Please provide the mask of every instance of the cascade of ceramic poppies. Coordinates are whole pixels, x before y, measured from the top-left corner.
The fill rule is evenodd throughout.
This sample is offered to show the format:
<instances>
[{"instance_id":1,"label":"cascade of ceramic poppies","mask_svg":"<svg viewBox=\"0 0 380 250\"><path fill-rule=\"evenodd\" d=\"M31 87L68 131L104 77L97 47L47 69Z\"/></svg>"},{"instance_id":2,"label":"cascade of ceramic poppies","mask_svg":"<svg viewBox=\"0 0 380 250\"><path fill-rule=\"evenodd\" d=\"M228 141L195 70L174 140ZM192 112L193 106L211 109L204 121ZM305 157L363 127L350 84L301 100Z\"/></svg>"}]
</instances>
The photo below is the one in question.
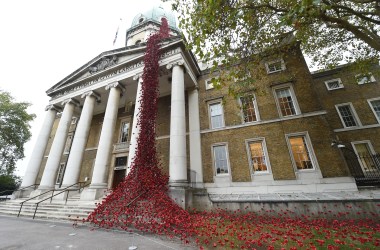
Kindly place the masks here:
<instances>
[{"instance_id":1,"label":"cascade of ceramic poppies","mask_svg":"<svg viewBox=\"0 0 380 250\"><path fill-rule=\"evenodd\" d=\"M188 212L176 204L168 195L168 176L162 173L157 156L155 139L156 137L156 128L157 106L159 94L159 73L160 41L169 36L169 30L167 20L163 18L161 27L159 33L153 34L148 40L144 60L144 68L142 78L142 96L138 123L140 127L140 131L137 143L136 155L131 166L131 171L122 183L106 197L88 217L86 221L105 228L120 228L125 230L132 228L159 234L164 234L170 237L179 236L184 239L188 236L191 229L190 216Z\"/></svg>"}]
</instances>

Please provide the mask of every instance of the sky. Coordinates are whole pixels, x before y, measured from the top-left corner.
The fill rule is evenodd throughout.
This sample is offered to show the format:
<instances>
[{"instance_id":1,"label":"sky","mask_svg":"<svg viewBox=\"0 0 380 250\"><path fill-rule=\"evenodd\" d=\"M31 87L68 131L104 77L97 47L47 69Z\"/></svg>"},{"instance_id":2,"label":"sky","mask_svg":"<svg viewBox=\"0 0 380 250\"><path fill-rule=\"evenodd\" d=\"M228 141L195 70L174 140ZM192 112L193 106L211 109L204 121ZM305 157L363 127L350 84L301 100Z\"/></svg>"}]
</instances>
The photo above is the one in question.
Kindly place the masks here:
<instances>
[{"instance_id":1,"label":"sky","mask_svg":"<svg viewBox=\"0 0 380 250\"><path fill-rule=\"evenodd\" d=\"M45 91L71 73L101 53L124 46L126 28L129 27L135 15L162 3L158 0L28 0L0 1L0 89L9 92L17 101L32 103L27 112L37 114L36 119L31 124L32 139L25 144L25 158L17 163L16 174L22 177L25 173L28 162L45 117L45 109L49 101ZM118 26L119 28L118 37L114 47L113 43ZM170 3L163 3L164 8L170 11Z\"/></svg>"}]
</instances>

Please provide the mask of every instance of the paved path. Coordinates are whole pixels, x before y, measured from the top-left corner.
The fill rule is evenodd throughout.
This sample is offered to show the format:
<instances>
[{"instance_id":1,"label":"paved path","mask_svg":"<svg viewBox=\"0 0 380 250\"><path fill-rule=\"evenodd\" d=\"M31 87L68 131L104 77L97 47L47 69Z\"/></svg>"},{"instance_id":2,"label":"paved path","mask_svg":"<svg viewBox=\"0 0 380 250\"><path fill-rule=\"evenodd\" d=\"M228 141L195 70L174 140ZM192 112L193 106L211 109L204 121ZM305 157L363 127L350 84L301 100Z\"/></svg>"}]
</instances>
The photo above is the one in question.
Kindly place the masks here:
<instances>
[{"instance_id":1,"label":"paved path","mask_svg":"<svg viewBox=\"0 0 380 250\"><path fill-rule=\"evenodd\" d=\"M181 249L191 250L197 247L182 244L178 241L173 241L166 238L160 238L154 235L144 235L136 233L129 233L122 231L110 230L112 231L98 230L91 231L87 226L79 226L75 229L71 223L67 223L59 221L55 221L33 220L29 218L20 218L0 215L0 250L14 250L18 249L33 250L64 250L68 249L89 250L128 250L130 246L138 246L137 250L145 249L164 250Z\"/></svg>"}]
</instances>

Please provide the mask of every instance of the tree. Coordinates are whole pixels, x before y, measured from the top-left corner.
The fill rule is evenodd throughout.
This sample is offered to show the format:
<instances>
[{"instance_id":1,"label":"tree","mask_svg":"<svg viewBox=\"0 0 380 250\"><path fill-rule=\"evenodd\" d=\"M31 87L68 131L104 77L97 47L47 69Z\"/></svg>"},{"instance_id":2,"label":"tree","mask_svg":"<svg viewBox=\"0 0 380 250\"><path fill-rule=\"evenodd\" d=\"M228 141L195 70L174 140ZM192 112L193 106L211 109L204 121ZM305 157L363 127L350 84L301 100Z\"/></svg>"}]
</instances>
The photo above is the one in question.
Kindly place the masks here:
<instances>
[{"instance_id":1,"label":"tree","mask_svg":"<svg viewBox=\"0 0 380 250\"><path fill-rule=\"evenodd\" d=\"M189 46L202 61L212 62L213 70L221 63L227 68L237 64L257 63L263 55L281 53L286 53L286 44L299 43L303 51L312 61L313 65L325 68L335 66L343 62L348 63L371 63L380 59L380 0L206 0L174 0L173 9L179 12L180 26L188 34ZM236 74L244 73L240 71ZM285 39L290 37L294 39Z\"/></svg>"},{"instance_id":2,"label":"tree","mask_svg":"<svg viewBox=\"0 0 380 250\"><path fill-rule=\"evenodd\" d=\"M0 176L13 176L17 160L24 158L24 143L31 138L30 126L29 122L35 118L35 114L28 114L27 109L31 104L24 102L16 102L12 96L7 92L0 90Z\"/></svg>"}]
</instances>

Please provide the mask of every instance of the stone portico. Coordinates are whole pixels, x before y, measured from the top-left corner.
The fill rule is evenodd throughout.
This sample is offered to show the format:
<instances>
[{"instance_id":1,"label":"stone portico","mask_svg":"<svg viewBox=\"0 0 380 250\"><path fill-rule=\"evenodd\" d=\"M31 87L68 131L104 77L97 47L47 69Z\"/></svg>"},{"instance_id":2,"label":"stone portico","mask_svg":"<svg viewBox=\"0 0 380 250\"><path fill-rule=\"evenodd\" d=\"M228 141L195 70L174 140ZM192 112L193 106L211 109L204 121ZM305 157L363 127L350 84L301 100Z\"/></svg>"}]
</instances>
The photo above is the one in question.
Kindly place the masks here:
<instances>
[{"instance_id":1,"label":"stone portico","mask_svg":"<svg viewBox=\"0 0 380 250\"><path fill-rule=\"evenodd\" d=\"M34 196L55 188L77 188L78 182L86 180L89 184L81 194L81 200L96 200L103 196L105 191L116 185L115 181L121 182L123 176L114 176L116 171L124 170L124 177L130 171L130 167L135 155L139 130L138 118L141 99L141 93L144 51L146 45L143 41L123 48L105 52L101 54L51 88L46 92L51 99L46 109L46 117L21 186L26 187L36 184L40 172L40 182L37 190L23 191L23 196ZM170 123L169 134L163 136L170 139L168 156L169 162L170 185L177 190L189 188L189 182L194 182L194 185L202 186L202 178L200 134L197 78L200 72L193 55L185 49L183 41L178 35L178 31L173 20L169 17L171 37L162 42L161 48L159 89L160 99L170 98ZM141 36L141 32L145 32L145 38L159 28L159 23L154 19L141 26L139 22L128 31L134 36ZM93 117L98 115L102 116L101 128L95 148L89 148L88 144ZM94 162L90 171L82 169L86 151L95 150ZM128 124L120 124L121 118L119 110L128 110L131 115L127 116ZM192 159L188 167L187 144L191 146L188 150ZM56 129L53 125L58 113L60 117ZM75 131L69 134L75 118ZM186 109L186 100L190 100L192 104ZM193 173L194 179L190 181L188 172ZM121 133L126 133L126 138L120 140ZM55 128L54 138L49 137ZM123 165L117 163L122 157ZM48 148L50 138L51 144Z\"/></svg>"}]
</instances>

